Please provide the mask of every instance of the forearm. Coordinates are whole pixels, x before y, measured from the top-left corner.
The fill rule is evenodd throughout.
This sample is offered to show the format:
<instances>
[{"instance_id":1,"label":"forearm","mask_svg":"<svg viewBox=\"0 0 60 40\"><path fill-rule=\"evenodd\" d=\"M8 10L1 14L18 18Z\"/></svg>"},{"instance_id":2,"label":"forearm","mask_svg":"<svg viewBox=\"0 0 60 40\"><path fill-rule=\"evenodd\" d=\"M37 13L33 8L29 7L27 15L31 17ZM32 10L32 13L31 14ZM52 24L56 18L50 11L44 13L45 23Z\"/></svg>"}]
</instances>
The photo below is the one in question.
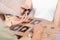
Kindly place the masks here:
<instances>
[{"instance_id":1,"label":"forearm","mask_svg":"<svg viewBox=\"0 0 60 40\"><path fill-rule=\"evenodd\" d=\"M58 2L56 10L54 19L54 23L58 26L60 25L60 0L58 0Z\"/></svg>"},{"instance_id":2,"label":"forearm","mask_svg":"<svg viewBox=\"0 0 60 40\"><path fill-rule=\"evenodd\" d=\"M60 20L59 16L56 16L57 15L59 14L55 14L56 17L55 17L53 22L54 22L56 26L59 26L60 24Z\"/></svg>"}]
</instances>

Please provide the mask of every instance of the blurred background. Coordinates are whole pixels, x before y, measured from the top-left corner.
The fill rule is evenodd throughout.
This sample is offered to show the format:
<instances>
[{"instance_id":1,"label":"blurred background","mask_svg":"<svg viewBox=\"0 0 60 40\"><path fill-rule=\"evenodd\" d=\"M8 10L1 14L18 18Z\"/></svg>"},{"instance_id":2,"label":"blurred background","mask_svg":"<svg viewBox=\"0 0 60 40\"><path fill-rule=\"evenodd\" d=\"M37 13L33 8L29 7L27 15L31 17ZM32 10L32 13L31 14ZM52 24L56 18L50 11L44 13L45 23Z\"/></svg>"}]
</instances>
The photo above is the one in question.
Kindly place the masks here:
<instances>
[{"instance_id":1,"label":"blurred background","mask_svg":"<svg viewBox=\"0 0 60 40\"><path fill-rule=\"evenodd\" d=\"M12 13L13 14L11 10L15 11L15 13L20 13L20 6L23 5L25 3L25 0L0 0L0 3L4 5L2 9L4 8L4 9L6 9L8 10L11 11L10 13ZM29 16L31 16L31 17L34 16L34 10L32 6L32 11L31 11L31 14ZM4 8L5 5L7 8ZM0 10L1 10L1 7L0 7ZM8 7L9 9L7 9ZM10 8L11 10L9 10ZM8 14L9 14L9 13Z\"/></svg>"}]
</instances>

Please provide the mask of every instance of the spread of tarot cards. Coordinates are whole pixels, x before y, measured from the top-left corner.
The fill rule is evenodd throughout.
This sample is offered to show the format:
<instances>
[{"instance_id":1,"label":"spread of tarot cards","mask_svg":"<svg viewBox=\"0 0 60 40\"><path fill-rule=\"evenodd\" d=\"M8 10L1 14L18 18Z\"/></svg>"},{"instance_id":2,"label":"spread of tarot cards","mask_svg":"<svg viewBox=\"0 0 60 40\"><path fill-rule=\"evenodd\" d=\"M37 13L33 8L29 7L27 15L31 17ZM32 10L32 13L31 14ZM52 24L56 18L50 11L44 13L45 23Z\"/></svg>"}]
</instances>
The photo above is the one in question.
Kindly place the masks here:
<instances>
[{"instance_id":1,"label":"spread of tarot cards","mask_svg":"<svg viewBox=\"0 0 60 40\"><path fill-rule=\"evenodd\" d=\"M26 20L20 24L11 26L10 28L11 32L17 36L18 38L19 39L23 39L21 38L27 37L28 38L30 33L34 34L33 33L33 32L32 28L35 27L36 24L43 25L44 31L43 30L42 40L53 40L53 38L57 35L58 31L58 28L54 23L44 19L36 18L28 18L30 19ZM32 34L31 37L33 37ZM25 40L24 38L23 40ZM26 40L27 40L27 39L26 38Z\"/></svg>"}]
</instances>

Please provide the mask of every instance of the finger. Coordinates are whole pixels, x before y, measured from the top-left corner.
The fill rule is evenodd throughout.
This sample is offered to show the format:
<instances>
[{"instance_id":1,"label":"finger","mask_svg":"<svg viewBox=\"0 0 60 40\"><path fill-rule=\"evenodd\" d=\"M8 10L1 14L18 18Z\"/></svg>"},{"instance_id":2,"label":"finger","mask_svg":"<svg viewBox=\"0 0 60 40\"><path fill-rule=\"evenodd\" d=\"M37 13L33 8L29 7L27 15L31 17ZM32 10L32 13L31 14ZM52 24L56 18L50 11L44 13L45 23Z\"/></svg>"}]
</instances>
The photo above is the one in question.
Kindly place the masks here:
<instances>
[{"instance_id":1,"label":"finger","mask_svg":"<svg viewBox=\"0 0 60 40\"><path fill-rule=\"evenodd\" d=\"M28 19L28 17L27 13L23 15L21 19L21 22L26 21L24 20Z\"/></svg>"},{"instance_id":2,"label":"finger","mask_svg":"<svg viewBox=\"0 0 60 40\"><path fill-rule=\"evenodd\" d=\"M21 16L23 17L19 20L22 22L25 20L25 16Z\"/></svg>"}]
</instances>

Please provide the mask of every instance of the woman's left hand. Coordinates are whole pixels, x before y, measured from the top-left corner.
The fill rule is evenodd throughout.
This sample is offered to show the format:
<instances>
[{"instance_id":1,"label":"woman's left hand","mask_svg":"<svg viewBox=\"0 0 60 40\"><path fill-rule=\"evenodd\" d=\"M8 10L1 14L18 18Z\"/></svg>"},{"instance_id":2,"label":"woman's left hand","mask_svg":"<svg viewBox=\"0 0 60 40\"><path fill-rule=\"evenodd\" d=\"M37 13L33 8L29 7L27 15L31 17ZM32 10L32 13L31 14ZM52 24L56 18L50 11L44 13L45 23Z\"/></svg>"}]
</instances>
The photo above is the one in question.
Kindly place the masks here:
<instances>
[{"instance_id":1,"label":"woman's left hand","mask_svg":"<svg viewBox=\"0 0 60 40\"><path fill-rule=\"evenodd\" d=\"M22 18L14 17L16 16L12 17L11 21L12 25L15 25L21 23L27 19L29 19L28 15L26 13L23 17L22 15Z\"/></svg>"}]
</instances>

